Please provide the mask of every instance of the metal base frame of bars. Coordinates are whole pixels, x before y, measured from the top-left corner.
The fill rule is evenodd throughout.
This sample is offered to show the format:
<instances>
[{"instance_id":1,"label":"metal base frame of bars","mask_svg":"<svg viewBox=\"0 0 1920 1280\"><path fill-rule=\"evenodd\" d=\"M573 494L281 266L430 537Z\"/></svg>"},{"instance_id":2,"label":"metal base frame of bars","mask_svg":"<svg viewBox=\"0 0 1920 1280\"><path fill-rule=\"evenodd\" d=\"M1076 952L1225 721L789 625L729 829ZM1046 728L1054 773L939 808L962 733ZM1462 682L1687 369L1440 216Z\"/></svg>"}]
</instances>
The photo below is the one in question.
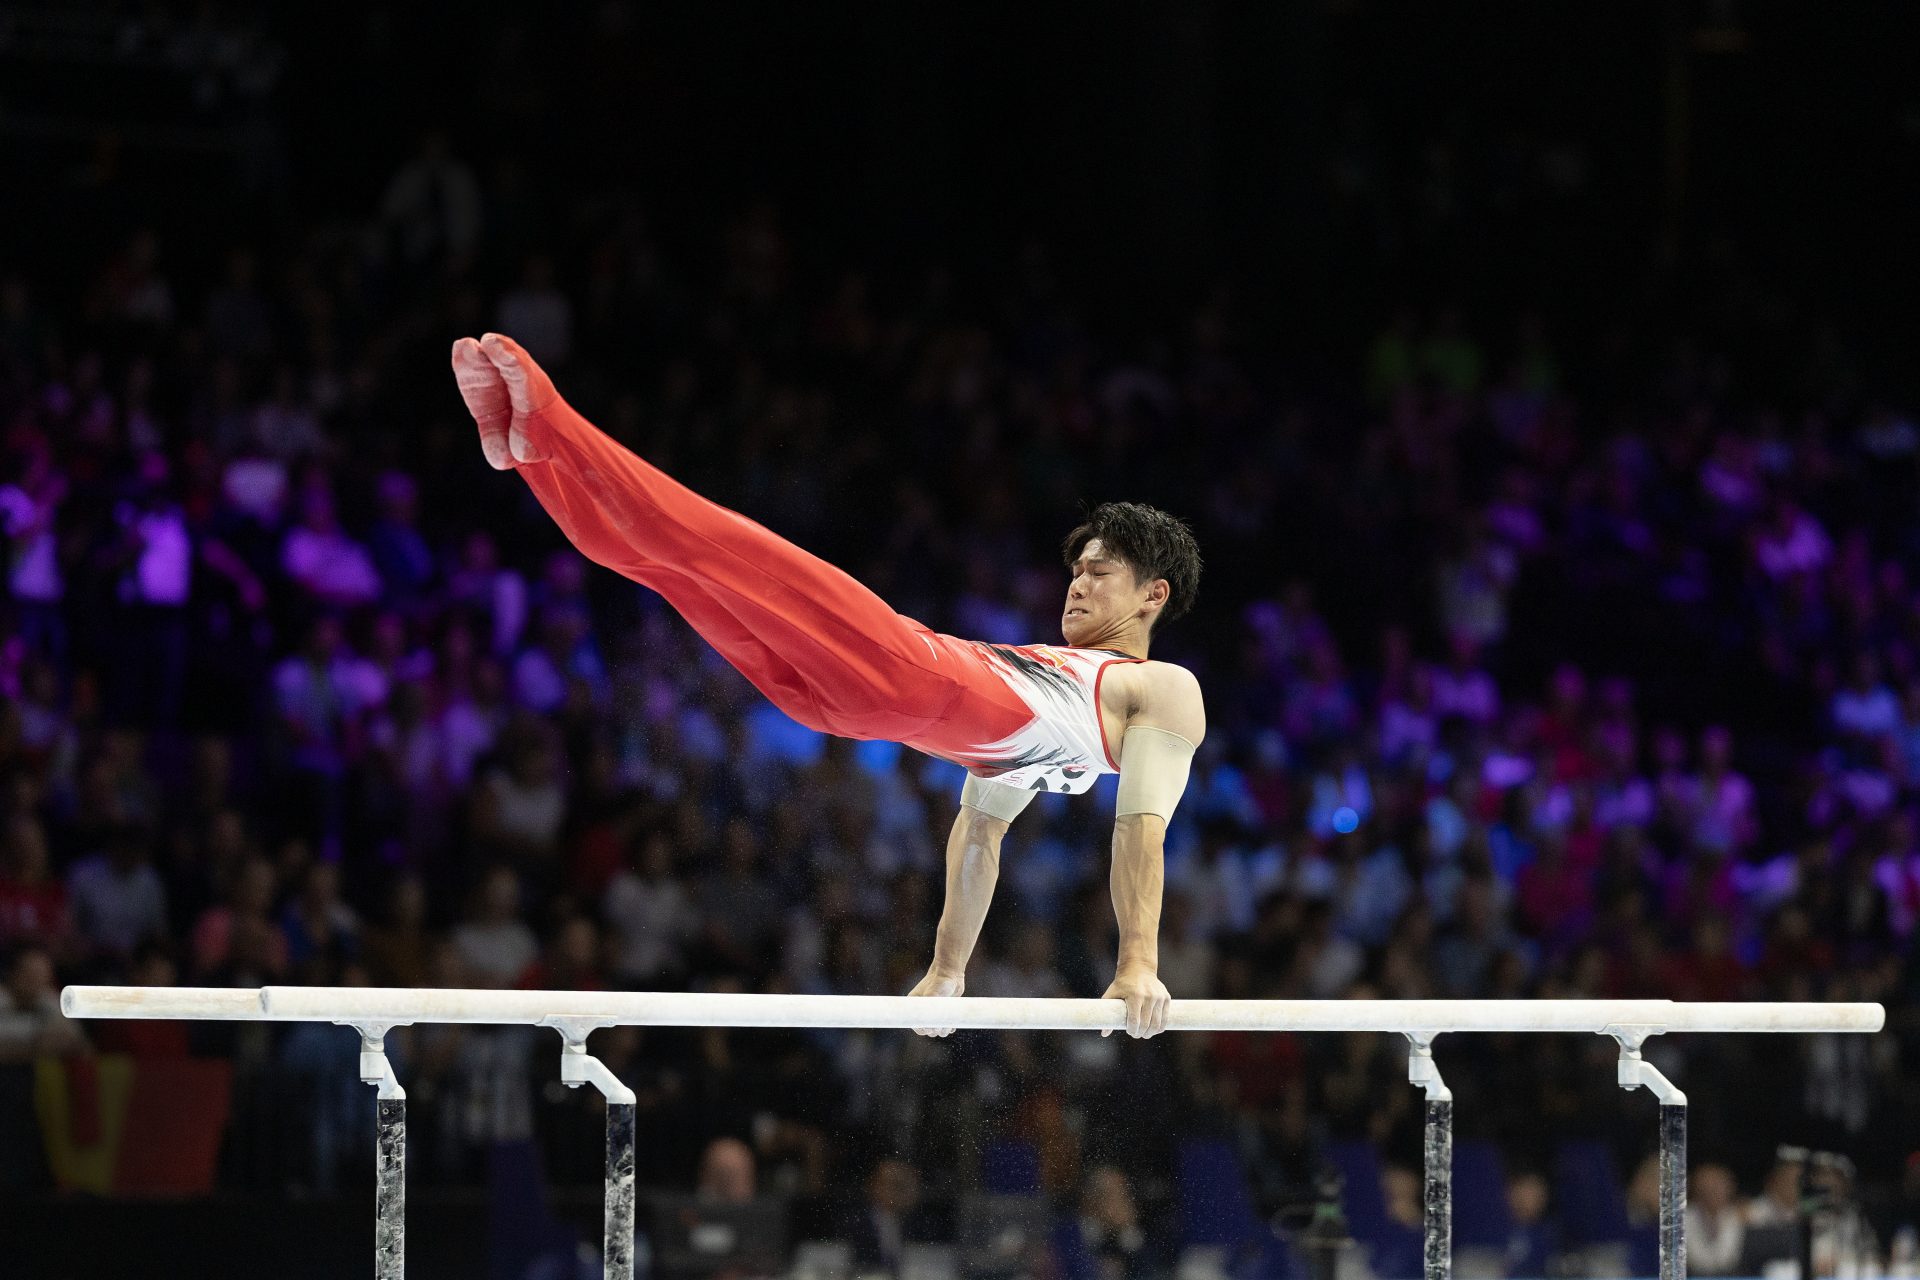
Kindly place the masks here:
<instances>
[{"instance_id":1,"label":"metal base frame of bars","mask_svg":"<svg viewBox=\"0 0 1920 1280\"><path fill-rule=\"evenodd\" d=\"M405 1257L405 1097L385 1053L384 1037L392 1028L422 1021L550 1026L562 1035L561 1081L570 1087L591 1084L607 1103L604 1263L605 1280L634 1280L636 1095L585 1048L594 1029L617 1025L764 1027L811 1026L902 1029L925 1025L1009 1029L1123 1029L1125 1007L1118 1001L657 993L504 992L269 987L253 991L197 988L69 987L61 997L68 1017L181 1018L258 1021L333 1021L361 1035L360 1078L377 1088L375 1280L402 1280ZM1624 1089L1647 1088L1659 1104L1659 1280L1684 1280L1688 1099L1641 1054L1645 1039L1664 1032L1874 1032L1884 1026L1884 1009L1874 1004L1688 1004L1658 1001L1184 1001L1175 1003L1169 1029L1377 1031L1402 1034L1409 1040L1409 1081L1425 1090L1423 1280L1450 1280L1452 1263L1452 1097L1433 1056L1436 1036L1449 1031L1585 1032L1610 1036L1620 1043L1616 1082Z\"/></svg>"}]
</instances>

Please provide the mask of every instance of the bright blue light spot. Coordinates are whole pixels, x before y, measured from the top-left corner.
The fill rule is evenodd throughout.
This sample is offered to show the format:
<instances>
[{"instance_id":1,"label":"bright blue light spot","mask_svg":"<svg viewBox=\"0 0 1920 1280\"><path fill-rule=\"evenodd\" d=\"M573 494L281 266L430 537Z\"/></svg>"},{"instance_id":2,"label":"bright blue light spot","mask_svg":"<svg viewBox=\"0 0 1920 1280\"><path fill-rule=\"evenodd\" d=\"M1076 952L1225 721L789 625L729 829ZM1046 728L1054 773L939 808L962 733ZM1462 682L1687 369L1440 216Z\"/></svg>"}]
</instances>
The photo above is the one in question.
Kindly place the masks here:
<instances>
[{"instance_id":1,"label":"bright blue light spot","mask_svg":"<svg viewBox=\"0 0 1920 1280\"><path fill-rule=\"evenodd\" d=\"M1352 807L1341 806L1335 810L1331 819L1333 829L1338 833L1345 834L1353 832L1359 824L1359 816Z\"/></svg>"}]
</instances>

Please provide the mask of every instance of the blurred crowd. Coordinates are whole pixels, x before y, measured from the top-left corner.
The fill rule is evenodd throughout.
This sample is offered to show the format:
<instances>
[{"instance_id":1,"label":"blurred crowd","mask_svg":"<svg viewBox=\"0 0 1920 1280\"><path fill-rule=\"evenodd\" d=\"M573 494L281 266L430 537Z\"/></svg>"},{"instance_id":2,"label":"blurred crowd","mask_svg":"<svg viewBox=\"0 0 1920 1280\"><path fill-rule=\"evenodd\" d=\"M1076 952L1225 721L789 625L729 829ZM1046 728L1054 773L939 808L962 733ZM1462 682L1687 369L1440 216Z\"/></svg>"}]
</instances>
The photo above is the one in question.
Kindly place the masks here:
<instances>
[{"instance_id":1,"label":"blurred crowd","mask_svg":"<svg viewBox=\"0 0 1920 1280\"><path fill-rule=\"evenodd\" d=\"M1571 359L1541 317L1408 306L1311 395L1288 384L1225 288L1147 335L1103 332L1030 242L990 280L812 262L772 204L751 204L700 245L665 248L634 198L555 207L429 132L361 218L304 222L267 244L176 245L143 228L64 293L18 261L0 267L0 512L6 591L0 624L0 1063L66 1054L231 1055L240 1071L224 1183L327 1188L360 1177L373 1102L339 1029L67 1022L56 1003L64 982L903 992L927 965L959 774L890 745L822 739L773 711L652 594L574 554L516 477L487 471L445 365L452 337L496 328L521 340L600 427L700 490L849 569L903 612L958 635L1012 644L1050 640L1066 578L1051 548L1088 499L1145 499L1190 517L1209 562L1198 608L1154 647L1200 674L1212 725L1169 839L1161 974L1175 997L1910 999L1920 988L1920 423L1862 390L1841 349L1821 347L1801 401L1750 403L1717 353L1687 343ZM640 1094L643 1184L683 1188L744 1159L762 1188L818 1204L865 1184L885 1254L912 1202L979 1186L982 1151L1011 1138L1036 1152L1038 1185L1081 1213L1101 1275L1165 1267L1176 1144L1197 1134L1229 1140L1263 1214L1311 1199L1324 1142L1361 1138L1384 1153L1390 1209L1418 1221L1419 1111L1400 1046L1378 1036L1192 1035L1161 1040L631 1029L598 1033L594 1050ZM1912 1028L1882 1037L1658 1043L1649 1054L1693 1096L1702 1214L1762 1192L1783 1139L1849 1152L1886 1196L1885 1236L1912 1214ZM533 1135L564 1175L596 1181L594 1100L552 1089L552 1036L520 1029L416 1028L391 1038L414 1108L416 1182L476 1181L489 1143ZM1046 796L1015 826L970 994L1096 996L1111 978L1110 786L1079 802ZM1515 1222L1551 1220L1544 1175L1563 1139L1601 1139L1631 1172L1653 1140L1646 1100L1615 1089L1608 1044L1488 1037L1442 1045L1463 1133L1497 1140L1511 1170Z\"/></svg>"}]
</instances>

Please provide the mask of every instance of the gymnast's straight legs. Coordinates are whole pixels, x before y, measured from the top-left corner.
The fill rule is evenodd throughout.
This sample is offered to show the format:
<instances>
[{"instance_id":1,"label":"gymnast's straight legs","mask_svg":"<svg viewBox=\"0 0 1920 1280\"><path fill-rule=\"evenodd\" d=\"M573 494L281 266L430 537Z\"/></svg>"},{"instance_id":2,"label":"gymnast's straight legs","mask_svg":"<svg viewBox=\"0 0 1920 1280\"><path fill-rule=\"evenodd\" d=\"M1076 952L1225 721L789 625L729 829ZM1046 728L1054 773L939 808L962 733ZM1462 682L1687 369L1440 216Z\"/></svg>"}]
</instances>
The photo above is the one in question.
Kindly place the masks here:
<instances>
[{"instance_id":1,"label":"gymnast's straight legs","mask_svg":"<svg viewBox=\"0 0 1920 1280\"><path fill-rule=\"evenodd\" d=\"M510 338L492 334L455 343L452 360L459 388L478 425L485 458L495 469L517 471L570 540L587 558L656 590L720 653L787 715L816 730L845 737L897 741L948 759L1010 736L1031 718L1029 710L968 644L901 615L850 575L733 511L700 496L605 435L560 398L547 374Z\"/></svg>"}]
</instances>

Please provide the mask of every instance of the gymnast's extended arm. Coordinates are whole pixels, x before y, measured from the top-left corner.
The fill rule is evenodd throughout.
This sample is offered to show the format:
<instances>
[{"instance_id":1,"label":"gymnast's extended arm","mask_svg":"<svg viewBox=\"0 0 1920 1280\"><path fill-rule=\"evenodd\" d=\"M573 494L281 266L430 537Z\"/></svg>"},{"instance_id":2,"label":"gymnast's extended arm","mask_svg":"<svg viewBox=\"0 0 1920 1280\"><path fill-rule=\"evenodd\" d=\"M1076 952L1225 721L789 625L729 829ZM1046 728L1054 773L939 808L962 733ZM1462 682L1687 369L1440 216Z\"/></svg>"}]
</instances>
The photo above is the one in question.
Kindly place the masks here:
<instances>
[{"instance_id":1,"label":"gymnast's extended arm","mask_svg":"<svg viewBox=\"0 0 1920 1280\"><path fill-rule=\"evenodd\" d=\"M1160 665L1141 689L1138 702L1130 711L1122 745L1110 882L1118 929L1116 977L1103 996L1126 1002L1126 1031L1134 1037L1151 1037L1166 1029L1171 997L1158 976L1158 934L1164 882L1164 846L1166 827L1187 784L1192 758L1205 730L1204 710L1196 680L1182 668Z\"/></svg>"},{"instance_id":2,"label":"gymnast's extended arm","mask_svg":"<svg viewBox=\"0 0 1920 1280\"><path fill-rule=\"evenodd\" d=\"M962 793L962 804L948 839L945 901L937 932L934 959L926 976L908 994L916 996L950 996L963 994L965 970L978 939L997 881L1001 844L1013 818L1025 808L1035 794L969 776ZM953 1028L915 1028L921 1035L948 1035Z\"/></svg>"}]
</instances>

